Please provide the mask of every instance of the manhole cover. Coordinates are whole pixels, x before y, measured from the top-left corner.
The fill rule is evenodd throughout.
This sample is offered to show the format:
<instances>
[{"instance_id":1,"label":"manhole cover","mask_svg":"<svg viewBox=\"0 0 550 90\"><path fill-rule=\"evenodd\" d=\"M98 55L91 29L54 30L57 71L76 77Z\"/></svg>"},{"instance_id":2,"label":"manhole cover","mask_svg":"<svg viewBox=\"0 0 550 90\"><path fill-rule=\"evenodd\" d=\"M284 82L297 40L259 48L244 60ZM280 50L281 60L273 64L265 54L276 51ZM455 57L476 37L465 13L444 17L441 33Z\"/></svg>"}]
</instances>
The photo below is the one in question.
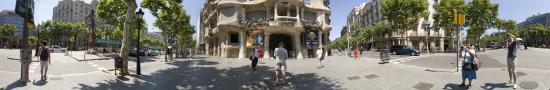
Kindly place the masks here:
<instances>
[{"instance_id":1,"label":"manhole cover","mask_svg":"<svg viewBox=\"0 0 550 90\"><path fill-rule=\"evenodd\" d=\"M520 83L519 86L524 89L536 89L538 87L538 83L531 81L527 81Z\"/></svg>"},{"instance_id":2,"label":"manhole cover","mask_svg":"<svg viewBox=\"0 0 550 90\"><path fill-rule=\"evenodd\" d=\"M523 72L517 72L516 75L517 73L517 77L526 76L527 74Z\"/></svg>"},{"instance_id":3,"label":"manhole cover","mask_svg":"<svg viewBox=\"0 0 550 90\"><path fill-rule=\"evenodd\" d=\"M418 90L430 90L434 85L433 84L420 82L421 83L419 83L412 87Z\"/></svg>"},{"instance_id":4,"label":"manhole cover","mask_svg":"<svg viewBox=\"0 0 550 90\"><path fill-rule=\"evenodd\" d=\"M49 80L63 80L63 78L59 77L53 77L49 78Z\"/></svg>"},{"instance_id":5,"label":"manhole cover","mask_svg":"<svg viewBox=\"0 0 550 90\"><path fill-rule=\"evenodd\" d=\"M365 78L370 79L377 78L378 76L374 74L369 75L365 76Z\"/></svg>"},{"instance_id":6,"label":"manhole cover","mask_svg":"<svg viewBox=\"0 0 550 90\"><path fill-rule=\"evenodd\" d=\"M361 78L358 76L350 76L352 77L347 77L348 80L356 80Z\"/></svg>"}]
</instances>

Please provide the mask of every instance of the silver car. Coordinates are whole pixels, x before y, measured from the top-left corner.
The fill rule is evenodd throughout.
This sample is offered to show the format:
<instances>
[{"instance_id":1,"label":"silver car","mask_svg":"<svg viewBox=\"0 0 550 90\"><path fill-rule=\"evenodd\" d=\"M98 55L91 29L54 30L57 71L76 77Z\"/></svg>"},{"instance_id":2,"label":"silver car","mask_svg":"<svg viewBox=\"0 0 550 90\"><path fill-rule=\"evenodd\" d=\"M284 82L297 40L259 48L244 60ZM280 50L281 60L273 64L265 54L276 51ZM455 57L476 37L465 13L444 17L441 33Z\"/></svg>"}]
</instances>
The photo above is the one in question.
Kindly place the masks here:
<instances>
[{"instance_id":1,"label":"silver car","mask_svg":"<svg viewBox=\"0 0 550 90\"><path fill-rule=\"evenodd\" d=\"M64 48L59 47L61 46L54 45L50 47L50 52L53 53L62 53L66 52L66 49Z\"/></svg>"}]
</instances>

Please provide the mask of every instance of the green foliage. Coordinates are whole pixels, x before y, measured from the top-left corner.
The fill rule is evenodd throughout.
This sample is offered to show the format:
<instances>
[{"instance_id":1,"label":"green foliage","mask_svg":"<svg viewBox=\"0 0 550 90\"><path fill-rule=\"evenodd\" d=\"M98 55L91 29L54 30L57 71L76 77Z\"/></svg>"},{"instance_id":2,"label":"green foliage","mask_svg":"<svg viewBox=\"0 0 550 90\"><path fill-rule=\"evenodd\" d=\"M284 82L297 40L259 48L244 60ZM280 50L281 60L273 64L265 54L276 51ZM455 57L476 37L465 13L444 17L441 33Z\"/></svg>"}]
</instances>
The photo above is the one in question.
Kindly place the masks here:
<instances>
[{"instance_id":1,"label":"green foliage","mask_svg":"<svg viewBox=\"0 0 550 90\"><path fill-rule=\"evenodd\" d=\"M157 18L154 22L154 25L163 31L162 35L166 36L167 35L174 34L178 37L176 37L177 41L176 46L178 46L182 48L188 48L185 46L190 46L194 47L194 40L192 37L192 34L195 33L194 27L190 25L190 17L186 14L182 4L182 0L144 0L141 2L141 6L151 11L150 13ZM162 40L165 41L167 40Z\"/></svg>"},{"instance_id":2,"label":"green foliage","mask_svg":"<svg viewBox=\"0 0 550 90\"><path fill-rule=\"evenodd\" d=\"M466 26L469 26L468 34L467 38L471 40L475 40L477 41L484 32L485 34L486 29L490 28L491 27L495 27L498 13L498 4L491 4L489 0L474 0L467 4L468 8L466 11Z\"/></svg>"},{"instance_id":3,"label":"green foliage","mask_svg":"<svg viewBox=\"0 0 550 90\"><path fill-rule=\"evenodd\" d=\"M454 20L455 17L453 15L455 9L458 13L461 13L466 14L464 13L467 8L466 4L465 4L464 0L441 0L437 8L435 9L437 13L434 14L434 26L437 28L442 28L446 31L447 35L455 35L455 31L453 31L451 30L457 30L451 26L453 26L452 24Z\"/></svg>"},{"instance_id":4,"label":"green foliage","mask_svg":"<svg viewBox=\"0 0 550 90\"><path fill-rule=\"evenodd\" d=\"M38 36L41 40L45 40L50 42L53 45L58 45L67 46L69 42L70 37L75 37L76 41L79 39L84 39L86 35L86 34L90 32L84 23L80 22L72 22L52 21L45 21L38 27L40 30L40 36Z\"/></svg>"},{"instance_id":5,"label":"green foliage","mask_svg":"<svg viewBox=\"0 0 550 90\"><path fill-rule=\"evenodd\" d=\"M399 33L404 33L406 30L411 29L415 26L418 21L418 19L422 17L427 16L427 12L428 4L426 0L382 0L382 5L383 15L387 17L387 20L391 23L393 27L391 28L397 29L398 34Z\"/></svg>"},{"instance_id":6,"label":"green foliage","mask_svg":"<svg viewBox=\"0 0 550 90\"><path fill-rule=\"evenodd\" d=\"M103 21L110 24L118 24L120 27L120 22L125 21L122 19L126 19L123 17L126 17L126 12L127 6L123 0L99 0L98 4L97 5L95 14L98 17ZM163 0L159 0L161 1Z\"/></svg>"},{"instance_id":7,"label":"green foliage","mask_svg":"<svg viewBox=\"0 0 550 90\"><path fill-rule=\"evenodd\" d=\"M10 24L4 24L0 26L0 36L15 36L16 32L16 25Z\"/></svg>"}]
</instances>

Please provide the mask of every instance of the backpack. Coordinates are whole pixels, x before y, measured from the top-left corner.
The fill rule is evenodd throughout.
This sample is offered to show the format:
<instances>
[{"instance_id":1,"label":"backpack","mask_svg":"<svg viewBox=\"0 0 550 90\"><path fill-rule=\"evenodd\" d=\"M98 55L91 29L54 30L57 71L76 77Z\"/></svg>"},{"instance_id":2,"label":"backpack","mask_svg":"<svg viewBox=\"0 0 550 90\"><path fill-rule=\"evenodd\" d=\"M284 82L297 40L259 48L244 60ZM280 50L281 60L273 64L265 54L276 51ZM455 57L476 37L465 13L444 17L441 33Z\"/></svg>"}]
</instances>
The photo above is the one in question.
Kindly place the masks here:
<instances>
[{"instance_id":1,"label":"backpack","mask_svg":"<svg viewBox=\"0 0 550 90\"><path fill-rule=\"evenodd\" d=\"M48 48L43 47L40 55L41 60L45 60L43 61L48 60L49 56L50 56L50 52Z\"/></svg>"}]
</instances>

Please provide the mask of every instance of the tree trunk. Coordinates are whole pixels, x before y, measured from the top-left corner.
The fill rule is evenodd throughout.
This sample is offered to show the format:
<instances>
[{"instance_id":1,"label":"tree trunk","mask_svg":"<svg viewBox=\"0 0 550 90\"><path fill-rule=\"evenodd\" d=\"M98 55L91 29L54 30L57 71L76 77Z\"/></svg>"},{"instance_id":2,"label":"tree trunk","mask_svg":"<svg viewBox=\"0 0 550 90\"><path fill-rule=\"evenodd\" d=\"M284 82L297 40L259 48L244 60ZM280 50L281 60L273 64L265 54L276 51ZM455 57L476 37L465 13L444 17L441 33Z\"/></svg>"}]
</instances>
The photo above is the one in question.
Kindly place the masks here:
<instances>
[{"instance_id":1,"label":"tree trunk","mask_svg":"<svg viewBox=\"0 0 550 90\"><path fill-rule=\"evenodd\" d=\"M123 35L123 40L122 45L120 49L121 53L120 53L123 61L122 63L123 67L122 70L122 74L120 75L127 75L129 74L128 69L128 49L130 42L130 36L132 36L131 30L132 26L131 25L134 18L135 13L134 12L137 7L136 2L135 0L125 0L126 4L128 8L127 7L126 19L124 24Z\"/></svg>"}]
</instances>

